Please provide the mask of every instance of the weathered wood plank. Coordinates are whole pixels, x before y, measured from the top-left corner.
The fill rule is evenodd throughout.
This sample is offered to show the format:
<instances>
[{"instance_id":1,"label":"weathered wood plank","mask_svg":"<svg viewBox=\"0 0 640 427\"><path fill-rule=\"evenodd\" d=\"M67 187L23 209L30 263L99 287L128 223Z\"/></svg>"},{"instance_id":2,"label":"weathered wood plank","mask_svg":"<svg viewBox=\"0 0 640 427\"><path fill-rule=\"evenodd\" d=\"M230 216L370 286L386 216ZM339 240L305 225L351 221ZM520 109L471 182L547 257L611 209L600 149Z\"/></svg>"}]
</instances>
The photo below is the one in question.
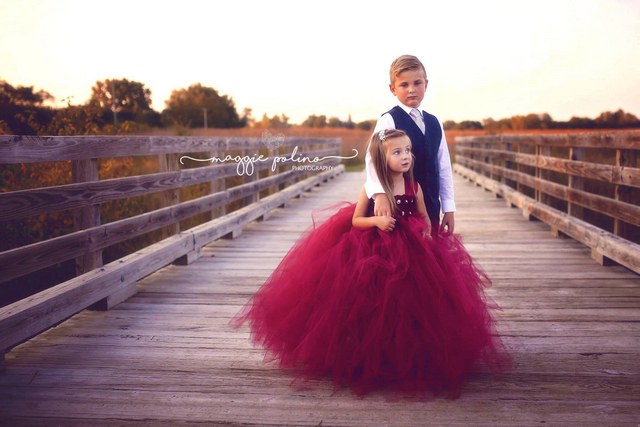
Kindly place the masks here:
<instances>
[{"instance_id":1,"label":"weathered wood plank","mask_svg":"<svg viewBox=\"0 0 640 427\"><path fill-rule=\"evenodd\" d=\"M456 146L456 152L460 155L474 155L486 157L490 160L505 160L519 164L559 172L573 176L581 177L616 184L639 188L640 186L640 169L632 167L624 167L613 165L608 165L589 162L564 159L542 155L534 155L502 151L494 149L473 148L461 146ZM491 170L492 173L496 173L499 169Z\"/></svg>"},{"instance_id":2,"label":"weathered wood plank","mask_svg":"<svg viewBox=\"0 0 640 427\"><path fill-rule=\"evenodd\" d=\"M266 146L262 138L228 137L199 137L165 136L39 136L14 135L6 136L0 135L0 158L4 164L42 162L99 158L134 156L144 156L175 153L225 152L230 154L235 150L253 149L257 153L258 149ZM283 147L305 146L320 143L326 143L328 139L312 138L284 137L278 143ZM338 147L341 141L335 138L332 143Z\"/></svg>"},{"instance_id":3,"label":"weathered wood plank","mask_svg":"<svg viewBox=\"0 0 640 427\"><path fill-rule=\"evenodd\" d=\"M640 206L575 189L540 178L498 166L460 157L458 164L462 165L474 170L479 170L512 180L519 184L528 186L538 192L553 196L561 200L567 201L623 221L640 226Z\"/></svg>"},{"instance_id":4,"label":"weathered wood plank","mask_svg":"<svg viewBox=\"0 0 640 427\"><path fill-rule=\"evenodd\" d=\"M534 145L544 145L558 147L609 148L616 149L637 149L640 145L640 131L634 130L629 131L603 131L572 133L544 134L537 133L527 134L518 134L482 135L470 137L456 137L456 145L467 147L476 144L498 145L507 142L513 145L519 144Z\"/></svg>"}]
</instances>

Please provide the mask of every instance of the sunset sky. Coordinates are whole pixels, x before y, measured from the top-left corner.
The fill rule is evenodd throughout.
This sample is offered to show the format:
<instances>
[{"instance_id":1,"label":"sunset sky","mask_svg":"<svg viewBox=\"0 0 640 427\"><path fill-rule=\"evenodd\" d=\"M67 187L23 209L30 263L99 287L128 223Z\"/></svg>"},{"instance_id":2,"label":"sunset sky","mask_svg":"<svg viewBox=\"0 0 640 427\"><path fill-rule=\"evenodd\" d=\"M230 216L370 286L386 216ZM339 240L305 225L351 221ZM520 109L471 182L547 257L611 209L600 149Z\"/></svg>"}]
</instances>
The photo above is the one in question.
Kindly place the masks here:
<instances>
[{"instance_id":1,"label":"sunset sky","mask_svg":"<svg viewBox=\"0 0 640 427\"><path fill-rule=\"evenodd\" d=\"M15 86L24 85L48 91L59 101L69 96L75 105L86 102L97 79L124 78L141 82L152 91L153 108L161 112L172 90L199 82L233 98L239 112L251 107L254 117L284 113L296 124L315 113L358 121L375 118L394 104L395 99L388 90L388 68L393 58L408 52L421 58L427 68L429 84L423 107L445 121L495 119L521 114L546 112L559 121L575 116L595 117L601 112L621 108L640 117L640 0L436 1L396 2L352 1L176 1L112 0L106 3L81 0L0 0L0 78Z\"/></svg>"}]
</instances>

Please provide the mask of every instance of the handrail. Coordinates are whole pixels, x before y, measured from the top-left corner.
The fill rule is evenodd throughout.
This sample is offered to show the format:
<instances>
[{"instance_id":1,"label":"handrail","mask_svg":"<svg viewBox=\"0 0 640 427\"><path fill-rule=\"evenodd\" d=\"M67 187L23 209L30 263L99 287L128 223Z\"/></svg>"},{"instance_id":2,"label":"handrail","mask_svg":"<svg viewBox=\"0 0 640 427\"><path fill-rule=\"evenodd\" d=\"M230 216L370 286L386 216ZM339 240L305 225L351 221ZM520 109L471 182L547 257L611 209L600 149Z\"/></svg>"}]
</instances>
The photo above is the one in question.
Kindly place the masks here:
<instances>
[{"instance_id":1,"label":"handrail","mask_svg":"<svg viewBox=\"0 0 640 427\"><path fill-rule=\"evenodd\" d=\"M549 224L555 235L566 234L591 248L593 258L603 264L613 261L640 274L640 131L614 131L559 134L506 134L459 137L456 141L456 164L454 168L457 172L507 200L508 205L521 207L526 218L536 218Z\"/></svg>"},{"instance_id":2,"label":"handrail","mask_svg":"<svg viewBox=\"0 0 640 427\"><path fill-rule=\"evenodd\" d=\"M68 184L0 193L0 221L8 221L42 213L74 210L75 232L0 252L0 285L14 282L25 275L70 259L76 259L77 277L0 308L0 354L89 306L107 309L135 294L137 280L170 263L187 264L198 258L202 247L221 237L238 235L248 222L268 216L270 211L285 204L288 200L344 171L340 161L340 139L280 138L276 141L255 138L133 137L46 137L0 136L0 165L49 161L72 161L74 182ZM147 155L157 156L159 172L102 180L98 179L99 159ZM116 200L125 200L144 195L152 195L162 201L157 209L103 224L100 217L100 204ZM102 251L107 247L154 230L163 230L163 239L106 265L102 265ZM189 200L180 200L179 190L195 185L209 185L209 193ZM180 221L208 212L211 219L187 230L180 230ZM179 158L188 154L183 166ZM195 158L212 161L195 162Z\"/></svg>"}]
</instances>

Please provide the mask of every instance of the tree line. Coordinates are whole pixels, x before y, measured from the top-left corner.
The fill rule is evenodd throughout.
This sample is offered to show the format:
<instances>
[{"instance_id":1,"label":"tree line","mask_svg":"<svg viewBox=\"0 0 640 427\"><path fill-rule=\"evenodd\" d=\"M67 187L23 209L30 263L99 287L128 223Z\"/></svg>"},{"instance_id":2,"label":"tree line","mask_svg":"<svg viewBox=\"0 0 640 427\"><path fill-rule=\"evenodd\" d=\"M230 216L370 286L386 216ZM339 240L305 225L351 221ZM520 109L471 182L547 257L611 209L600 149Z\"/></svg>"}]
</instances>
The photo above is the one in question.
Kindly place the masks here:
<instances>
[{"instance_id":1,"label":"tree line","mask_svg":"<svg viewBox=\"0 0 640 427\"><path fill-rule=\"evenodd\" d=\"M221 128L236 128L248 126L260 128L286 128L292 126L285 114L270 116L266 114L259 120L252 117L252 109L246 108L239 114L231 97L219 94L217 90L197 83L186 88L173 90L164 110L159 112L152 109L151 92L143 83L124 79L106 79L95 83L91 90L91 96L85 104L75 106L68 99L66 107L55 108L45 105L55 97L43 90L35 91L33 87L19 86L15 87L0 79L0 134L47 135L66 135L117 134L157 127L198 128L204 127ZM496 120L489 118L479 121L468 120L459 122L448 120L443 123L445 130L481 130L496 132L511 130L640 128L640 120L634 115L620 109L601 113L595 120L587 117L573 117L567 121L555 121L548 113L521 115ZM375 119L354 123L350 115L345 122L339 118L313 114L308 116L300 125L304 127L319 128L338 128L371 130L375 125Z\"/></svg>"},{"instance_id":2,"label":"tree line","mask_svg":"<svg viewBox=\"0 0 640 427\"><path fill-rule=\"evenodd\" d=\"M233 99L226 95L221 95L213 88L196 83L185 89L173 90L164 110L159 113L152 108L151 91L142 83L125 79L107 79L95 83L91 90L91 96L85 104L74 106L68 98L66 107L56 108L45 105L55 98L45 90L35 91L33 87L19 86L15 87L0 79L0 134L47 135L70 135L124 132L152 127L162 127L171 126L191 128L206 126L228 128L243 127L247 125L247 117L240 117L235 107Z\"/></svg>"},{"instance_id":3,"label":"tree line","mask_svg":"<svg viewBox=\"0 0 640 427\"><path fill-rule=\"evenodd\" d=\"M613 112L609 111L604 112L594 119L586 117L572 117L567 121L556 121L547 113L539 114L517 115L507 118L496 120L489 118L479 121L465 121L457 122L449 120L444 122L443 126L445 130L484 130L494 132L509 130L574 129L605 129L628 128L636 128L640 127L640 120L636 116L621 109Z\"/></svg>"}]
</instances>

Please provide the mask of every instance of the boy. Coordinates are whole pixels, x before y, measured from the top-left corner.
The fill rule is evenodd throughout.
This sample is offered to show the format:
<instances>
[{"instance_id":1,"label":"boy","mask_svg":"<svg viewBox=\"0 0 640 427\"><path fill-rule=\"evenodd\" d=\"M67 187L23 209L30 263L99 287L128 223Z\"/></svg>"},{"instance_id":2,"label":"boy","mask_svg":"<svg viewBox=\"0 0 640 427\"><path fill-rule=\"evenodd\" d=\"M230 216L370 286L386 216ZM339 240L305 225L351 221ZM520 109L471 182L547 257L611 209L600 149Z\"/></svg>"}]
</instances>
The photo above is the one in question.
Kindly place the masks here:
<instances>
[{"instance_id":1,"label":"boy","mask_svg":"<svg viewBox=\"0 0 640 427\"><path fill-rule=\"evenodd\" d=\"M455 204L454 200L452 170L448 148L442 126L436 117L420 109L420 105L424 97L428 81L424 66L415 56L404 55L397 58L390 66L390 90L398 98L398 105L381 116L376 125L374 132L386 129L400 129L406 132L411 139L414 158L414 176L422 188L428 213L432 226L432 233L454 233L454 218ZM375 197L374 215L378 216L383 215L390 216L390 205L371 162L371 158L367 147L365 159L367 177L365 187L368 197ZM440 225L440 209L444 214Z\"/></svg>"}]
</instances>

